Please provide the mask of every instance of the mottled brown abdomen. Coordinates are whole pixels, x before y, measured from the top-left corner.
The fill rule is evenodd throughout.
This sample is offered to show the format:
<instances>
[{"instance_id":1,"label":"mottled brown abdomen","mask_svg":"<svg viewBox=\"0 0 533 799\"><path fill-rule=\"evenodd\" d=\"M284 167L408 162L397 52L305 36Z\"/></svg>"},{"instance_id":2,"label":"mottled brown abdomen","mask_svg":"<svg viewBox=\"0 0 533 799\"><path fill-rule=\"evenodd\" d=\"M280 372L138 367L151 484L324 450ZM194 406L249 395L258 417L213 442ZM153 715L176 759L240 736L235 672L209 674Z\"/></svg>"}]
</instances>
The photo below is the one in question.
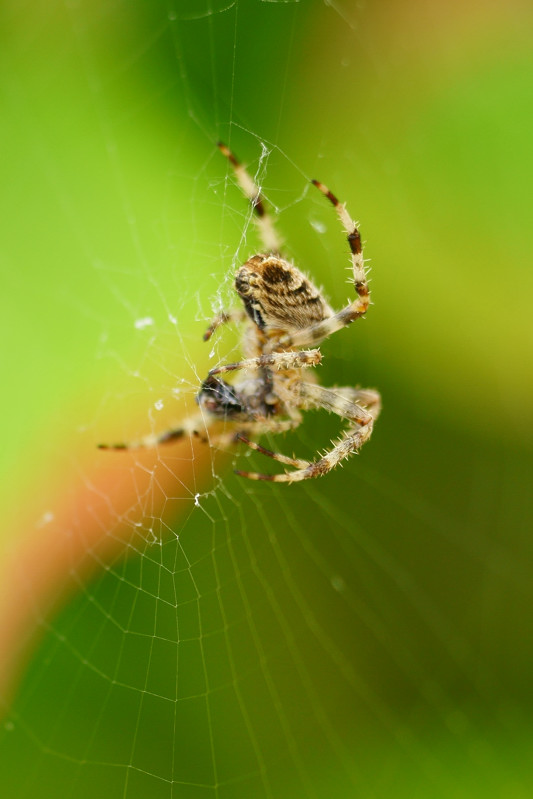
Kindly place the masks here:
<instances>
[{"instance_id":1,"label":"mottled brown abdomen","mask_svg":"<svg viewBox=\"0 0 533 799\"><path fill-rule=\"evenodd\" d=\"M235 279L235 287L244 304L246 310L252 321L261 329L270 328L291 332L308 327L333 315L332 309L322 298L319 291L303 273L292 264L276 255L255 255L238 269Z\"/></svg>"}]
</instances>

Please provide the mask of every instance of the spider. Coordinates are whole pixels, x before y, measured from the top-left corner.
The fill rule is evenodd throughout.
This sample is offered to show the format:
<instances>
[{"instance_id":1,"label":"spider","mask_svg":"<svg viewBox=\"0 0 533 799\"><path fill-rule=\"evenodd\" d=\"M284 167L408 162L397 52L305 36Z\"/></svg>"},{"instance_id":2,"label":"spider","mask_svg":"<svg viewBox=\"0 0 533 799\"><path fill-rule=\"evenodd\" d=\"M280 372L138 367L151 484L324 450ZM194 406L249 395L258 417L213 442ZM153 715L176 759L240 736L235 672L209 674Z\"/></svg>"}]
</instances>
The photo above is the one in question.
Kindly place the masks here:
<instances>
[{"instance_id":1,"label":"spider","mask_svg":"<svg viewBox=\"0 0 533 799\"><path fill-rule=\"evenodd\" d=\"M251 204L264 252L250 257L235 273L235 289L244 307L222 313L215 317L204 335L204 341L209 340L217 328L231 321L243 324L243 360L211 369L201 386L196 398L200 411L198 415L186 419L180 427L127 444L99 445L102 449L132 449L156 446L175 441L187 435L195 435L206 441L205 430L210 424L220 421L231 423L231 432L211 437L211 441L240 442L292 469L273 474L239 471L235 473L247 479L291 483L324 475L361 447L369 439L380 408L379 392L349 387L329 388L319 386L312 371L303 379L303 370L320 365L322 357L318 344L326 338L364 315L368 308L370 299L359 230L344 206L326 186L315 180L311 182L332 203L346 233L350 250L356 299L336 313L307 276L281 255L281 244L259 189L245 168L226 145L219 141L217 146L233 168L238 184ZM323 408L348 421L347 429L325 454L313 461L307 461L270 451L251 439L266 433L277 433L296 428L302 421L302 410ZM221 376L233 372L239 373L232 383L228 382Z\"/></svg>"}]
</instances>

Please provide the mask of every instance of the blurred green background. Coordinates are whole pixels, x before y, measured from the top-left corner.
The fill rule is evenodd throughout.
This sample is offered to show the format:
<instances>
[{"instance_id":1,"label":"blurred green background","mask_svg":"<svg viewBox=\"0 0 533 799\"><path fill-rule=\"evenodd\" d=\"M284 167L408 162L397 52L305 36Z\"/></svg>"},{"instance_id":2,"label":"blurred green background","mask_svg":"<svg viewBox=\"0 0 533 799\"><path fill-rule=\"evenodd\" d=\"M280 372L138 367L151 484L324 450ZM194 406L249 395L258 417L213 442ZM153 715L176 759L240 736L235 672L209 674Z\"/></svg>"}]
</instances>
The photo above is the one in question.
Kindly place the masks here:
<instances>
[{"instance_id":1,"label":"blurred green background","mask_svg":"<svg viewBox=\"0 0 533 799\"><path fill-rule=\"evenodd\" d=\"M331 208L309 188L309 177L325 181L361 222L375 305L366 319L324 343L323 384L379 386L385 407L370 444L340 470L312 484L264 485L241 481L222 463L208 495L196 496L197 461L190 456L190 482L177 482L164 509L140 494L127 515L132 534L125 548L85 581L74 565L69 577L78 589L54 615L34 615L40 636L0 726L0 795L7 797L105 797L187 799L243 797L424 797L531 797L533 790L532 592L532 247L531 239L533 23L531 5L519 2L261 2L257 0L6 1L0 46L3 110L1 131L3 390L2 498L5 509L4 544L14 544L12 520L29 503L46 515L62 498L51 490L54 472L70 465L72 483L91 483L86 456L98 441L127 439L168 423L176 393L190 402L209 365L239 352L235 332L220 332L212 350L200 338L212 313L230 302L232 269L259 246L244 201L213 142L223 138L257 176L277 216L288 254L313 274L338 308L347 300L346 246ZM300 430L269 445L305 457L324 447L339 425L323 414L309 414ZM239 452L235 462L266 469L260 458Z\"/></svg>"}]
</instances>

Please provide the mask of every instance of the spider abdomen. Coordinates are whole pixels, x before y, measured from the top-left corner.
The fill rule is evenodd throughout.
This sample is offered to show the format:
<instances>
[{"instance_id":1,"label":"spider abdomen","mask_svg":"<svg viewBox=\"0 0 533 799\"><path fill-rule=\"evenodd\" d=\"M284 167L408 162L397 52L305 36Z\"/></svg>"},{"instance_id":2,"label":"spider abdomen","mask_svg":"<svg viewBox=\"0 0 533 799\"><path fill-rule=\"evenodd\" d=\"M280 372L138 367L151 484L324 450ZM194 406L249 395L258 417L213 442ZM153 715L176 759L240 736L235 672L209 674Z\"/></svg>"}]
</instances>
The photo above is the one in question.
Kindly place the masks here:
<instances>
[{"instance_id":1,"label":"spider abdomen","mask_svg":"<svg viewBox=\"0 0 533 799\"><path fill-rule=\"evenodd\" d=\"M333 312L318 290L307 277L297 267L276 255L254 255L238 269L235 279L235 289L243 301L246 311L254 323L262 330L266 328L277 329L289 332L306 328L331 316Z\"/></svg>"}]
</instances>

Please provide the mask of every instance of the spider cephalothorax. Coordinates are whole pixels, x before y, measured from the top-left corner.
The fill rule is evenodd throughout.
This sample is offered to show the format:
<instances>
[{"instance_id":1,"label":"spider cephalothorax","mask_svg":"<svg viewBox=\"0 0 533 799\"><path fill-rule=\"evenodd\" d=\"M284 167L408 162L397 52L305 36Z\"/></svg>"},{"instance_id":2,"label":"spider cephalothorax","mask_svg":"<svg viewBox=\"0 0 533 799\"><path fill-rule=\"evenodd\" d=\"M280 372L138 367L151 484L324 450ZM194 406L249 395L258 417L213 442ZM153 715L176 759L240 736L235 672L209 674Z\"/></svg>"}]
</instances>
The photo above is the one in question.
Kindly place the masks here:
<instances>
[{"instance_id":1,"label":"spider cephalothorax","mask_svg":"<svg viewBox=\"0 0 533 799\"><path fill-rule=\"evenodd\" d=\"M325 186L317 181L311 181L332 203L346 232L351 254L355 300L339 312L335 312L307 276L280 255L281 246L259 190L249 174L225 145L219 142L219 148L234 168L238 182L256 212L255 218L266 253L253 255L236 271L235 288L244 308L222 313L214 319L204 336L207 341L219 326L232 320L243 324L243 360L212 369L202 384L197 396L200 414L184 421L181 427L131 444L101 445L101 448L125 449L157 445L195 434L213 443L239 441L293 469L276 474L267 474L238 471L237 474L251 479L290 483L325 474L367 441L380 410L380 395L375 391L346 387L330 389L319 386L311 371L303 381L301 369L317 366L322 357L317 345L324 339L365 314L369 305L369 290L365 271L359 230L344 207ZM267 450L250 438L269 432L278 433L298 426L301 421L301 410L323 408L347 420L347 430L326 454L314 461L304 461ZM228 422L231 431L205 438L205 432L210 422ZM219 375L237 372L232 382L228 382Z\"/></svg>"}]
</instances>

